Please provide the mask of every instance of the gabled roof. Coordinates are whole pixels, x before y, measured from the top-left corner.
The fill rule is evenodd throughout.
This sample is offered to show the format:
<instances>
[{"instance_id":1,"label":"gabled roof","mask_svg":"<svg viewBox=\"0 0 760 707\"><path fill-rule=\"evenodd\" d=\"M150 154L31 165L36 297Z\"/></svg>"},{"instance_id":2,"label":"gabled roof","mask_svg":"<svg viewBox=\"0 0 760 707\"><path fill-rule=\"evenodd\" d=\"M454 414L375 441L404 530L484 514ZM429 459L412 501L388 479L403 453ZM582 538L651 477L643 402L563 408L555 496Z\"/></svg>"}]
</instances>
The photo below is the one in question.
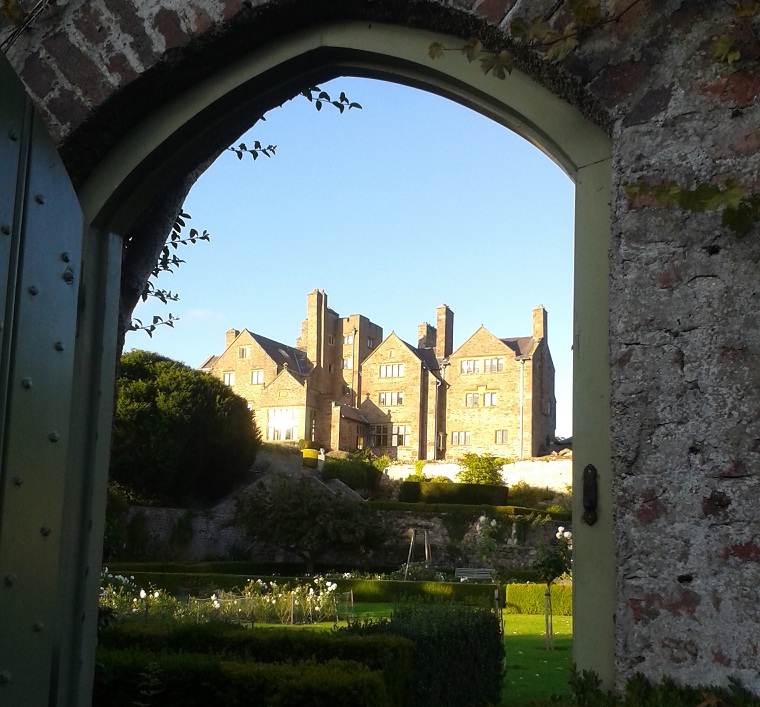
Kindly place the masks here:
<instances>
[{"instance_id":1,"label":"gabled roof","mask_svg":"<svg viewBox=\"0 0 760 707\"><path fill-rule=\"evenodd\" d=\"M204 370L211 369L219 359L219 356L215 355L211 355L199 366L199 370Z\"/></svg>"},{"instance_id":2,"label":"gabled roof","mask_svg":"<svg viewBox=\"0 0 760 707\"><path fill-rule=\"evenodd\" d=\"M401 344L408 348L410 352L422 362L426 369L430 371L435 377L440 379L440 368L438 360L433 349L418 349L402 339L393 331L362 361L362 366L366 366L370 359L377 355L381 356L381 352L391 338L396 340Z\"/></svg>"},{"instance_id":3,"label":"gabled roof","mask_svg":"<svg viewBox=\"0 0 760 707\"><path fill-rule=\"evenodd\" d=\"M368 424L367 420L358 409L347 404L340 404L340 417L346 419L353 420L363 424Z\"/></svg>"},{"instance_id":4,"label":"gabled roof","mask_svg":"<svg viewBox=\"0 0 760 707\"><path fill-rule=\"evenodd\" d=\"M525 358L531 356L534 350L536 342L531 335L526 337L521 337L505 338L499 339L515 352L516 357L521 358Z\"/></svg>"},{"instance_id":5,"label":"gabled roof","mask_svg":"<svg viewBox=\"0 0 760 707\"><path fill-rule=\"evenodd\" d=\"M311 371L312 367L307 357L306 353L288 345L275 341L261 335L248 332L252 339L257 342L268 356L279 366L287 364L290 372L305 375Z\"/></svg>"},{"instance_id":6,"label":"gabled roof","mask_svg":"<svg viewBox=\"0 0 760 707\"><path fill-rule=\"evenodd\" d=\"M460 356L459 352L467 346L473 338L481 332L485 332L490 337L492 341L501 343L514 353L516 359L527 359L532 356L538 343L532 336L505 338L499 338L494 335L487 329L481 325L472 335L451 354L450 359ZM471 352L466 355L476 355Z\"/></svg>"}]
</instances>

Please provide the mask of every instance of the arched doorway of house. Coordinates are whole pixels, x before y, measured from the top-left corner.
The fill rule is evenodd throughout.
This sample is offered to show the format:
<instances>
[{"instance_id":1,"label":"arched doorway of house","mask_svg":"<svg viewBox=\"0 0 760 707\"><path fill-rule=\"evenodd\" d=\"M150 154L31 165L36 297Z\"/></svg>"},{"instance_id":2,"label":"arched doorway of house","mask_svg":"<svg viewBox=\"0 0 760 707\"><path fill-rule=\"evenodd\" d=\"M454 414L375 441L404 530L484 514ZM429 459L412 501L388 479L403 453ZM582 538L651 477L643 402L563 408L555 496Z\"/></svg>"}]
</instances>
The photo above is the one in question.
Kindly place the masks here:
<instances>
[{"instance_id":1,"label":"arched doorway of house","mask_svg":"<svg viewBox=\"0 0 760 707\"><path fill-rule=\"evenodd\" d=\"M98 393L91 383L93 362L113 332L118 285L118 234L125 233L135 218L169 180L193 168L199 154L223 132L242 132L261 112L307 85L343 75L363 76L399 82L446 96L487 116L517 132L546 153L566 171L576 184L574 320L574 436L575 440L574 517L581 518L581 474L585 465L593 463L599 474L599 514L595 525L575 524L575 661L580 668L592 668L611 684L614 677L615 560L613 543L609 440L609 400L607 247L609 242L610 138L574 108L515 70L504 82L495 80L455 55L432 62L426 53L431 41L446 41L454 47L460 40L397 27L348 23L316 28L279 39L276 44L234 63L161 107L133 130L99 164L78 192L86 223L91 227L85 238L83 268L90 284L86 301L99 303L84 310L79 319L80 343L77 354L74 385L81 390L71 421L84 443L76 463L103 470L107 465L107 449L95 442L93 435L107 436L109 412L91 398ZM98 536L104 502L103 473L94 475L94 490L85 490L74 507L93 518L92 538ZM80 565L98 566L100 548L94 540L85 548L80 538L73 554ZM85 667L92 656L93 617L88 617L79 649ZM69 625L73 628L84 600L69 597ZM100 380L107 381L109 373L101 358ZM74 659L64 671L82 670ZM89 685L87 674L80 675L80 685ZM87 590L92 595L95 572Z\"/></svg>"}]
</instances>

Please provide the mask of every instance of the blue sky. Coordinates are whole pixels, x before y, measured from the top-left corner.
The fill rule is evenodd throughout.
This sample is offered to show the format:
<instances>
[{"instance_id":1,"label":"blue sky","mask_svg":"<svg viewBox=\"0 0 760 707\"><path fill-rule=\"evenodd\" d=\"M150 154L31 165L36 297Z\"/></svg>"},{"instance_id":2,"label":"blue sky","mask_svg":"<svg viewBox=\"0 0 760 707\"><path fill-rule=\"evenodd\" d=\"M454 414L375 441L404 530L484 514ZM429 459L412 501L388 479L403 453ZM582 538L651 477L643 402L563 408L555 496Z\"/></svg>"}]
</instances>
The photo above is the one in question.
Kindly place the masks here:
<instances>
[{"instance_id":1,"label":"blue sky","mask_svg":"<svg viewBox=\"0 0 760 707\"><path fill-rule=\"evenodd\" d=\"M549 343L556 369L557 435L571 435L572 361L571 357L573 217L574 190L571 180L544 155L509 130L455 103L414 89L366 79L341 78L322 86L335 97L342 91L364 108L343 113L325 106L319 114L311 103L300 97L273 111L240 140L277 145L276 157L238 160L233 153L225 153L196 184L184 205L194 227L210 231L211 242L183 248L179 253L187 262L174 273L161 275L157 285L180 293L180 301L166 306L152 299L138 307L136 316L146 321L154 314L179 316L174 328L158 327L151 340L144 332L129 333L125 349L146 348L198 367L208 355L222 352L227 328L245 328L293 346L306 312L306 295L315 288L326 290L329 306L343 316L359 312L414 345L419 322L435 323L436 307L445 302L454 312L454 347L459 346L482 324L499 338L531 334L531 309L542 303L549 313Z\"/></svg>"}]
</instances>

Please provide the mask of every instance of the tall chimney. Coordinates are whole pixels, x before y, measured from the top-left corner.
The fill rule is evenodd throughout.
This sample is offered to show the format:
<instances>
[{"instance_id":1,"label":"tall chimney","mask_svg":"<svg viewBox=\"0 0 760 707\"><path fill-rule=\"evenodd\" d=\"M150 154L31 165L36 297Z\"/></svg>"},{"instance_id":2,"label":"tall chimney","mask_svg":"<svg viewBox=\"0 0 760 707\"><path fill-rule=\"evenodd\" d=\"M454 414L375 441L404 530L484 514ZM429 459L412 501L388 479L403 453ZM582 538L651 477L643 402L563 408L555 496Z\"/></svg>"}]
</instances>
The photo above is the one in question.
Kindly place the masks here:
<instances>
[{"instance_id":1,"label":"tall chimney","mask_svg":"<svg viewBox=\"0 0 760 707\"><path fill-rule=\"evenodd\" d=\"M327 295L322 291L316 289L307 296L307 311L308 331L306 345L306 352L309 359L315 366L320 367L324 366L324 335L325 313L327 306Z\"/></svg>"},{"instance_id":2,"label":"tall chimney","mask_svg":"<svg viewBox=\"0 0 760 707\"><path fill-rule=\"evenodd\" d=\"M436 345L436 328L427 323L423 322L418 327L418 348L427 348L434 349Z\"/></svg>"},{"instance_id":3,"label":"tall chimney","mask_svg":"<svg viewBox=\"0 0 760 707\"><path fill-rule=\"evenodd\" d=\"M548 314L543 305L539 305L532 311L533 323L533 328L532 335L535 340L544 339L548 344Z\"/></svg>"},{"instance_id":4,"label":"tall chimney","mask_svg":"<svg viewBox=\"0 0 760 707\"><path fill-rule=\"evenodd\" d=\"M447 358L453 352L453 324L454 314L447 305L443 304L437 308L437 327L435 353L438 358Z\"/></svg>"},{"instance_id":5,"label":"tall chimney","mask_svg":"<svg viewBox=\"0 0 760 707\"><path fill-rule=\"evenodd\" d=\"M229 329L226 333L226 339L225 348L228 348L233 341L240 335L240 331L236 329Z\"/></svg>"}]
</instances>

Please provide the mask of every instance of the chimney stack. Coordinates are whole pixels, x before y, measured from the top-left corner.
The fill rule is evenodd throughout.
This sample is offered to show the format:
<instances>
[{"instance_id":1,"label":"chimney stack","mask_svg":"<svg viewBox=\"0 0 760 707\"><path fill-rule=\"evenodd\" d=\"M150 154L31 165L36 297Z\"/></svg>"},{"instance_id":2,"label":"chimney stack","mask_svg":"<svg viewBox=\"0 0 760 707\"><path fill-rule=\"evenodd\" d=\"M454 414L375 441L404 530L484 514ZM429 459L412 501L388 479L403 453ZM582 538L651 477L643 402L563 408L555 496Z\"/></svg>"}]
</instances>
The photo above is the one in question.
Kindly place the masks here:
<instances>
[{"instance_id":1,"label":"chimney stack","mask_svg":"<svg viewBox=\"0 0 760 707\"><path fill-rule=\"evenodd\" d=\"M435 349L436 356L440 359L449 357L453 350L453 324L454 314L447 305L443 304L438 307L437 312L436 342Z\"/></svg>"},{"instance_id":2,"label":"chimney stack","mask_svg":"<svg viewBox=\"0 0 760 707\"><path fill-rule=\"evenodd\" d=\"M533 321L533 330L532 335L535 340L544 339L548 342L548 314L543 305L539 305L532 311Z\"/></svg>"},{"instance_id":3,"label":"chimney stack","mask_svg":"<svg viewBox=\"0 0 760 707\"><path fill-rule=\"evenodd\" d=\"M434 349L436 345L436 328L427 323L423 322L418 327L418 348L425 348Z\"/></svg>"},{"instance_id":4,"label":"chimney stack","mask_svg":"<svg viewBox=\"0 0 760 707\"><path fill-rule=\"evenodd\" d=\"M239 335L240 331L236 329L229 329L226 333L226 341L225 348L229 347L232 343Z\"/></svg>"}]
</instances>

